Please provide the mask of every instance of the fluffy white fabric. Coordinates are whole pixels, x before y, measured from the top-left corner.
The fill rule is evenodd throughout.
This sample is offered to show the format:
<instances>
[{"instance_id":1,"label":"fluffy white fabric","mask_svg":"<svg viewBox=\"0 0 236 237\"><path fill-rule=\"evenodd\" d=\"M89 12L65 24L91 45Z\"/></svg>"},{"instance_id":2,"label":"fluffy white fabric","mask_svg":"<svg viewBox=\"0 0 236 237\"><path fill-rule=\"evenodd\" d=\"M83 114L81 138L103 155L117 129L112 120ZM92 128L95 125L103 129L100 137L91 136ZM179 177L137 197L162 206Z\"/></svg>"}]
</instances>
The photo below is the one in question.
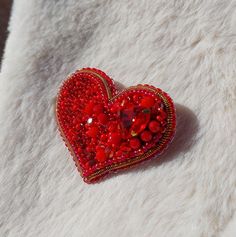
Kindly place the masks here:
<instances>
[{"instance_id":1,"label":"fluffy white fabric","mask_svg":"<svg viewBox=\"0 0 236 237\"><path fill-rule=\"evenodd\" d=\"M216 0L162 1L151 0L145 1L87 0L15 0L10 26L10 35L7 42L0 78L0 147L1 151L0 168L0 237L32 236L63 237L106 237L111 236L130 237L181 237L185 236L198 237L235 236L236 219L234 215L236 204L235 186L236 182L236 119L236 2L228 0ZM59 86L68 74L79 68L88 66L97 67L105 71L118 82L128 86L139 83L149 83L161 88L169 93L177 104L178 126L176 137L169 149L162 157L125 172L114 175L98 184L92 185L85 184L76 170L74 163L59 135L54 117L54 109L55 97Z\"/></svg>"}]
</instances>

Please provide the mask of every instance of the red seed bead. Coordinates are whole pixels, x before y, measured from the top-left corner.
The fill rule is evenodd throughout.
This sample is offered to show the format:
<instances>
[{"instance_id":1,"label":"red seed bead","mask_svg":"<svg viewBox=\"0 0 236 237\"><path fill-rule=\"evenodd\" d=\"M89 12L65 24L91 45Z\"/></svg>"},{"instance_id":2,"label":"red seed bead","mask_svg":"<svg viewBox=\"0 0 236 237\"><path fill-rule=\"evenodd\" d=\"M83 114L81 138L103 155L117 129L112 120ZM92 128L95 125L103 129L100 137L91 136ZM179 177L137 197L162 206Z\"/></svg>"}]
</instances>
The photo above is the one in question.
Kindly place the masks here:
<instances>
[{"instance_id":1,"label":"red seed bead","mask_svg":"<svg viewBox=\"0 0 236 237\"><path fill-rule=\"evenodd\" d=\"M82 150L79 146L77 149L78 154L79 153L83 152L82 151Z\"/></svg>"},{"instance_id":2,"label":"red seed bead","mask_svg":"<svg viewBox=\"0 0 236 237\"><path fill-rule=\"evenodd\" d=\"M88 115L92 114L94 105L94 102L90 101L86 106L84 112L84 113Z\"/></svg>"},{"instance_id":3,"label":"red seed bead","mask_svg":"<svg viewBox=\"0 0 236 237\"><path fill-rule=\"evenodd\" d=\"M117 126L118 127L116 122L112 122L108 125L108 129L110 132L115 131L117 130Z\"/></svg>"},{"instance_id":4,"label":"red seed bead","mask_svg":"<svg viewBox=\"0 0 236 237\"><path fill-rule=\"evenodd\" d=\"M98 116L98 121L103 124L106 124L108 120L108 118L106 114L102 113L101 112Z\"/></svg>"},{"instance_id":5,"label":"red seed bead","mask_svg":"<svg viewBox=\"0 0 236 237\"><path fill-rule=\"evenodd\" d=\"M104 162L106 160L107 156L105 152L105 149L103 148L99 148L101 149L97 150L96 155L96 160L98 160L100 162Z\"/></svg>"},{"instance_id":6,"label":"red seed bead","mask_svg":"<svg viewBox=\"0 0 236 237\"><path fill-rule=\"evenodd\" d=\"M79 130L81 127L81 123L80 125L79 123L75 125L75 128Z\"/></svg>"},{"instance_id":7,"label":"red seed bead","mask_svg":"<svg viewBox=\"0 0 236 237\"><path fill-rule=\"evenodd\" d=\"M152 139L152 135L150 131L145 130L145 132L144 130L141 134L141 138L144 142L148 142Z\"/></svg>"},{"instance_id":8,"label":"red seed bead","mask_svg":"<svg viewBox=\"0 0 236 237\"><path fill-rule=\"evenodd\" d=\"M141 144L139 139L137 138L132 138L129 143L131 148L135 150L139 148Z\"/></svg>"},{"instance_id":9,"label":"red seed bead","mask_svg":"<svg viewBox=\"0 0 236 237\"><path fill-rule=\"evenodd\" d=\"M160 123L154 120L152 121L148 124L148 126L149 130L153 133L156 133L161 131L161 127Z\"/></svg>"},{"instance_id":10,"label":"red seed bead","mask_svg":"<svg viewBox=\"0 0 236 237\"><path fill-rule=\"evenodd\" d=\"M66 96L70 93L68 91L64 89L61 93L63 97L64 96Z\"/></svg>"},{"instance_id":11,"label":"red seed bead","mask_svg":"<svg viewBox=\"0 0 236 237\"><path fill-rule=\"evenodd\" d=\"M131 148L128 143L125 143L125 142L121 144L120 149L121 151L128 152L132 149Z\"/></svg>"},{"instance_id":12,"label":"red seed bead","mask_svg":"<svg viewBox=\"0 0 236 237\"><path fill-rule=\"evenodd\" d=\"M95 114L98 114L102 112L103 110L103 106L99 104L99 105L94 106L93 111Z\"/></svg>"},{"instance_id":13,"label":"red seed bead","mask_svg":"<svg viewBox=\"0 0 236 237\"><path fill-rule=\"evenodd\" d=\"M74 111L78 110L78 105L74 104L73 103L71 110Z\"/></svg>"},{"instance_id":14,"label":"red seed bead","mask_svg":"<svg viewBox=\"0 0 236 237\"><path fill-rule=\"evenodd\" d=\"M113 105L110 109L110 111L114 113L120 110L121 108L121 106L117 103L113 104Z\"/></svg>"},{"instance_id":15,"label":"red seed bead","mask_svg":"<svg viewBox=\"0 0 236 237\"><path fill-rule=\"evenodd\" d=\"M86 149L87 152L92 152L93 151L93 147L89 146L87 146Z\"/></svg>"},{"instance_id":16,"label":"red seed bead","mask_svg":"<svg viewBox=\"0 0 236 237\"><path fill-rule=\"evenodd\" d=\"M93 127L89 128L89 129L86 133L87 135L93 138L95 138L97 136L99 129L98 131L98 127Z\"/></svg>"},{"instance_id":17,"label":"red seed bead","mask_svg":"<svg viewBox=\"0 0 236 237\"><path fill-rule=\"evenodd\" d=\"M155 99L149 96L145 96L144 99L143 97L140 103L141 106L146 107L152 107L155 103Z\"/></svg>"},{"instance_id":18,"label":"red seed bead","mask_svg":"<svg viewBox=\"0 0 236 237\"><path fill-rule=\"evenodd\" d=\"M140 95L134 94L133 96L133 100L136 101L138 101L140 97Z\"/></svg>"},{"instance_id":19,"label":"red seed bead","mask_svg":"<svg viewBox=\"0 0 236 237\"><path fill-rule=\"evenodd\" d=\"M105 142L107 139L107 135L106 134L102 134L100 138L101 140L101 141Z\"/></svg>"},{"instance_id":20,"label":"red seed bead","mask_svg":"<svg viewBox=\"0 0 236 237\"><path fill-rule=\"evenodd\" d=\"M91 141L90 145L92 145L96 144L97 140L95 137L91 139Z\"/></svg>"},{"instance_id":21,"label":"red seed bead","mask_svg":"<svg viewBox=\"0 0 236 237\"><path fill-rule=\"evenodd\" d=\"M116 157L121 158L119 157L123 155L121 154L123 154L121 150L119 150L115 153Z\"/></svg>"}]
</instances>

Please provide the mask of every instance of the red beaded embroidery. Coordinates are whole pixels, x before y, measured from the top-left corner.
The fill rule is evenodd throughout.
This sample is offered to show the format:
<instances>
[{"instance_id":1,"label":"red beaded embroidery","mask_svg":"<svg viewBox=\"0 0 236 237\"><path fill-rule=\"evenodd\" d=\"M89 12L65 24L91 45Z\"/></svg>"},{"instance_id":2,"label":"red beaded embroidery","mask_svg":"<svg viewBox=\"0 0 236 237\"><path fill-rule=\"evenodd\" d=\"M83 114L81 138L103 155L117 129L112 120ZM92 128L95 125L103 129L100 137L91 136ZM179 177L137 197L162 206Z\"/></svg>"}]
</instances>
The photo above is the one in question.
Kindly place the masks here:
<instances>
[{"instance_id":1,"label":"red beaded embroidery","mask_svg":"<svg viewBox=\"0 0 236 237\"><path fill-rule=\"evenodd\" d=\"M126 168L159 154L164 150L171 141L174 135L176 126L176 118L174 105L169 95L164 92L160 89L147 85L139 85L131 87L119 93L118 92L112 80L103 72L97 69L85 68L74 73L65 81L60 89L57 99L56 106L56 116L61 134L67 146L72 154L76 164L85 182L92 183L110 172Z\"/></svg>"}]
</instances>

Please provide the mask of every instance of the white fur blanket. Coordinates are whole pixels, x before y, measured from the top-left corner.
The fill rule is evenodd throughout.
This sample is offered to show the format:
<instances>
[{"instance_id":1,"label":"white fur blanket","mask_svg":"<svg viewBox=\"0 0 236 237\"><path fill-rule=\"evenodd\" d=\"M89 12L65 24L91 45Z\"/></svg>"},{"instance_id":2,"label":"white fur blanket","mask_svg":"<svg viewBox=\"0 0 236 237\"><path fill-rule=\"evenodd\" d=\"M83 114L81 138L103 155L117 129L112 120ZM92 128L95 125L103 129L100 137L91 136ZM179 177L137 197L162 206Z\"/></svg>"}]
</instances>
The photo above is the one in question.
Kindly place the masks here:
<instances>
[{"instance_id":1,"label":"white fur blanket","mask_svg":"<svg viewBox=\"0 0 236 237\"><path fill-rule=\"evenodd\" d=\"M236 0L201 0L177 1L149 0L145 1L89 0L23 0L15 1L10 24L10 33L7 43L0 78L0 237L29 237L33 236L58 237L129 237L222 237L235 236L236 217L234 215L236 204L236 81ZM178 124L176 137L168 150L162 157L162 162L158 158L125 172L114 175L98 184L92 185L85 184L75 168L74 163L58 132L54 116L55 97L59 86L68 74L82 67L96 67L105 71L118 82L128 86L139 83L147 83L161 88L172 96L177 105Z\"/></svg>"}]
</instances>

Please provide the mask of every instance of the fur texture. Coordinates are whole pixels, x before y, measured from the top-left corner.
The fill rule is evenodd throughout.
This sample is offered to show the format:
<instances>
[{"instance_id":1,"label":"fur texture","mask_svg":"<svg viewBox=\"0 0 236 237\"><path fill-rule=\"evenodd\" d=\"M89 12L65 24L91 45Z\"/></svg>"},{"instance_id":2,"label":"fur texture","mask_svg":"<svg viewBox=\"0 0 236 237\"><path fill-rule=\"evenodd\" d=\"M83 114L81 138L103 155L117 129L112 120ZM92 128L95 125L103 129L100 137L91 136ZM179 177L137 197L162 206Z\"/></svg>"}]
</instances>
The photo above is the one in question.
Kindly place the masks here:
<instances>
[{"instance_id":1,"label":"fur texture","mask_svg":"<svg viewBox=\"0 0 236 237\"><path fill-rule=\"evenodd\" d=\"M102 237L106 236L133 237L181 237L185 236L198 237L235 236L236 178L236 85L236 1L224 0L154 1L78 0L22 0L15 1L10 24L10 35L7 42L0 78L0 145L1 149L0 170L0 236L7 237L25 236L65 237ZM84 183L76 170L74 163L58 132L54 116L54 104L58 88L67 75L77 69L85 66L99 68L125 86L141 83L149 83L161 88L169 93L176 103L178 119L177 133L173 142L164 155L131 170L114 175L96 185L88 185Z\"/></svg>"}]
</instances>

